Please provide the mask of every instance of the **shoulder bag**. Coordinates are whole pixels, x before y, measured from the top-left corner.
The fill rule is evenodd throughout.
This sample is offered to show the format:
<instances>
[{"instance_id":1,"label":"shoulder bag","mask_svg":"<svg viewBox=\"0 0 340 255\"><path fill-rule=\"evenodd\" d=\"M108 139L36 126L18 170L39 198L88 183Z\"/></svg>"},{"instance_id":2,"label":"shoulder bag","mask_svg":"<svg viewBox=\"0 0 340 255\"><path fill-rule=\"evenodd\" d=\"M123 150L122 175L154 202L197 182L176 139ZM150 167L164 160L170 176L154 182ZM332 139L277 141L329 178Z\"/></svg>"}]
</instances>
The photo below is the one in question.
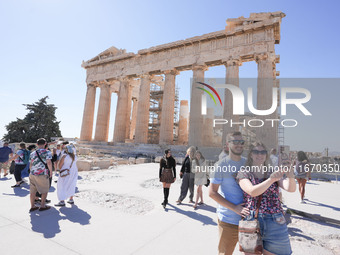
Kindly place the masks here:
<instances>
[{"instance_id":1,"label":"shoulder bag","mask_svg":"<svg viewBox=\"0 0 340 255\"><path fill-rule=\"evenodd\" d=\"M240 220L239 225L238 233L239 245L239 251L244 252L256 254L262 254L263 250L263 244L261 235L260 230L260 225L258 220L258 216L260 205L261 205L262 195L260 195L257 202L257 206L254 219L250 220L243 220L245 219Z\"/></svg>"},{"instance_id":2,"label":"shoulder bag","mask_svg":"<svg viewBox=\"0 0 340 255\"><path fill-rule=\"evenodd\" d=\"M65 177L69 175L70 174L70 170L73 164L73 160L74 161L73 159L69 168L70 169L66 169L60 170L59 174L60 172L60 177Z\"/></svg>"}]
</instances>

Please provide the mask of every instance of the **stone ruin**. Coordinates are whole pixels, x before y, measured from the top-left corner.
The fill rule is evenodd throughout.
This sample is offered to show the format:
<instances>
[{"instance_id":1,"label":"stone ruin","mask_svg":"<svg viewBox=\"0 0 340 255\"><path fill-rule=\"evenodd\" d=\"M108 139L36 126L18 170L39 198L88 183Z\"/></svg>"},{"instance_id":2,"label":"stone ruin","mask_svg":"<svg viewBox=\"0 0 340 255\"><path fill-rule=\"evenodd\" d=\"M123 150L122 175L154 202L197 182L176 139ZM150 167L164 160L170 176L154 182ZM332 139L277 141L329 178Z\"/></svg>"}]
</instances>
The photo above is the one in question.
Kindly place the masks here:
<instances>
[{"instance_id":1,"label":"stone ruin","mask_svg":"<svg viewBox=\"0 0 340 255\"><path fill-rule=\"evenodd\" d=\"M218 31L141 50L136 53L126 52L126 50L111 47L88 61L82 63L82 67L86 69L86 79L87 89L80 138L82 145L121 146L128 144L136 145L132 149L141 144L146 148L151 143L159 144L158 150L164 146L183 146L196 146L201 149L214 147L220 150L225 142L226 134L232 131L239 130L239 126L230 127L225 124L218 141L213 140L216 134L212 126L213 112L208 109L208 113L204 118L201 114L201 101L203 90L195 89L197 82L204 82L205 72L210 67L224 65L226 69L226 83L239 87L239 69L243 62L256 61L258 68L257 97L257 109L269 109L272 105L272 87L279 87L279 81L275 78L280 74L275 68L281 57L275 54L275 44L279 44L281 19L286 15L280 11L270 13L251 13L249 18L241 17L227 20L225 30ZM180 102L179 121L175 121L175 108L176 95L175 88L176 74L192 69L194 86L192 86L190 102ZM268 125L257 129L254 135L265 143L268 148L278 147L278 124L274 122L274 128ZM150 125L150 101L153 95L150 86L158 83L162 90L162 97L159 101L159 124L154 126ZM223 118L239 122L239 115L233 115L232 106L232 95L229 90L225 90L223 114ZM108 142L111 101L112 92L118 95L114 128L113 142ZM100 95L94 137L92 137L94 125L96 88L100 87ZM258 118L278 119L278 114L275 110L273 114ZM156 138L151 141L149 135L153 132L158 132ZM174 142L174 134L177 138Z\"/></svg>"}]
</instances>

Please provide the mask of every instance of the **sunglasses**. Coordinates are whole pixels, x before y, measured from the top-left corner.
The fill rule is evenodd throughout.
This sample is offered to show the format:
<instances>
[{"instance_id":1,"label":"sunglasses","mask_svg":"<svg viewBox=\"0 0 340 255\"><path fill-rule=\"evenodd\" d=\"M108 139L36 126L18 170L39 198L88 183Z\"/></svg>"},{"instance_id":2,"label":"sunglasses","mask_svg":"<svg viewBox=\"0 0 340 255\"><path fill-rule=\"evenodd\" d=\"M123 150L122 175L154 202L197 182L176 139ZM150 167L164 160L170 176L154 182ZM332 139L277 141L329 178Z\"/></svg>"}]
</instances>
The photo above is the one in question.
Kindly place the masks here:
<instances>
[{"instance_id":1,"label":"sunglasses","mask_svg":"<svg viewBox=\"0 0 340 255\"><path fill-rule=\"evenodd\" d=\"M260 155L258 154L262 155L266 155L267 154L267 150L260 150L262 151L256 150L252 150L252 153L256 155Z\"/></svg>"},{"instance_id":2,"label":"sunglasses","mask_svg":"<svg viewBox=\"0 0 340 255\"><path fill-rule=\"evenodd\" d=\"M245 141L246 140L232 140L228 141L231 142L235 145L244 145Z\"/></svg>"}]
</instances>

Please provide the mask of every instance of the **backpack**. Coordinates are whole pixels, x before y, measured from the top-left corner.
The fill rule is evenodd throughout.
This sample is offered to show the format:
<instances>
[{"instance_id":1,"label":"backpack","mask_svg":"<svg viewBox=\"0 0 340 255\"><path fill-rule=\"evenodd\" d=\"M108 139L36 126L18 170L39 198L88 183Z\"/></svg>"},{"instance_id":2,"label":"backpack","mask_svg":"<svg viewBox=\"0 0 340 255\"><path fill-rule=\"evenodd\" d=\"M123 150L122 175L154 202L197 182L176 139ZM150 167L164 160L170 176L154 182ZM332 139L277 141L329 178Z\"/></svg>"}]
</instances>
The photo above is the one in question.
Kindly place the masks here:
<instances>
[{"instance_id":1,"label":"backpack","mask_svg":"<svg viewBox=\"0 0 340 255\"><path fill-rule=\"evenodd\" d=\"M29 159L30 153L28 150L24 149L22 149L23 153L23 157L22 159L19 155L20 160L26 165L29 163Z\"/></svg>"}]
</instances>

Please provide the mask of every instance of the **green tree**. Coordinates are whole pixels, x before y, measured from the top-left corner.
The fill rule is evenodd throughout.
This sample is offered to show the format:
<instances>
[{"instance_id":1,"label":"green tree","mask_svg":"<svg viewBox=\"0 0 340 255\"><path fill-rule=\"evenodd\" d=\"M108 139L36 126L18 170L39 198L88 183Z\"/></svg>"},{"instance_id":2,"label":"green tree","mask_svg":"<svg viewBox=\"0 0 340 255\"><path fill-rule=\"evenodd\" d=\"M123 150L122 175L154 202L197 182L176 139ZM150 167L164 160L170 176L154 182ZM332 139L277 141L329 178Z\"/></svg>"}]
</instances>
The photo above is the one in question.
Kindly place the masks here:
<instances>
[{"instance_id":1,"label":"green tree","mask_svg":"<svg viewBox=\"0 0 340 255\"><path fill-rule=\"evenodd\" d=\"M59 127L59 123L56 119L55 112L57 108L52 104L47 104L48 95L45 97L40 99L39 101L32 104L23 104L29 112L26 115L24 119L19 119L18 117L16 121L10 122L6 127L8 133L4 135L3 139L12 142L19 142L23 141L32 143L37 141L38 138L44 137L49 142L51 137L61 137L61 133Z\"/></svg>"}]
</instances>

